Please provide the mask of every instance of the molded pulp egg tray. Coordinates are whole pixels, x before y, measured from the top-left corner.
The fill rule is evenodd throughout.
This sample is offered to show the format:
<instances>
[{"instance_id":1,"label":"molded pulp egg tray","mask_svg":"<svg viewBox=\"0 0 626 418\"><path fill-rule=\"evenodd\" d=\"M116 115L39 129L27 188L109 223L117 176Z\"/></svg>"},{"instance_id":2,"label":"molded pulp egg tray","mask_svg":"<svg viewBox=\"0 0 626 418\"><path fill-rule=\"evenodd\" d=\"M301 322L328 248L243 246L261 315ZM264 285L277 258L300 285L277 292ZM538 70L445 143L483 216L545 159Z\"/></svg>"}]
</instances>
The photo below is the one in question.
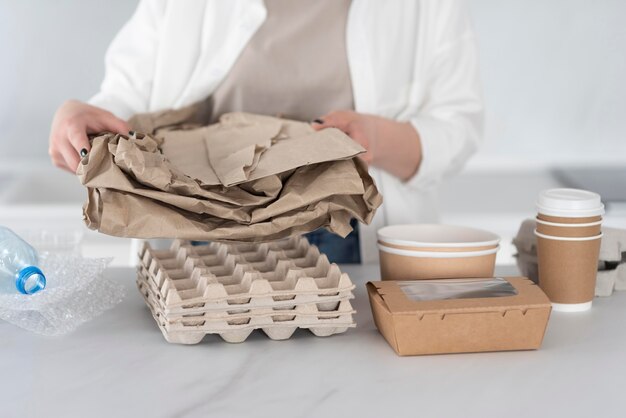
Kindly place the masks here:
<instances>
[{"instance_id":1,"label":"molded pulp egg tray","mask_svg":"<svg viewBox=\"0 0 626 418\"><path fill-rule=\"evenodd\" d=\"M169 343L198 344L206 334L219 334L226 342L244 342L254 329L261 329L273 340L289 339L297 328L309 329L315 336L327 336L343 332L356 325L353 319L354 310L351 305L354 286L347 274L341 272L336 264L332 263L302 236L266 243L210 243L193 246L190 241L175 240L169 250L154 250L146 242L140 252L140 263L138 269L137 285L161 331Z\"/></svg>"}]
</instances>

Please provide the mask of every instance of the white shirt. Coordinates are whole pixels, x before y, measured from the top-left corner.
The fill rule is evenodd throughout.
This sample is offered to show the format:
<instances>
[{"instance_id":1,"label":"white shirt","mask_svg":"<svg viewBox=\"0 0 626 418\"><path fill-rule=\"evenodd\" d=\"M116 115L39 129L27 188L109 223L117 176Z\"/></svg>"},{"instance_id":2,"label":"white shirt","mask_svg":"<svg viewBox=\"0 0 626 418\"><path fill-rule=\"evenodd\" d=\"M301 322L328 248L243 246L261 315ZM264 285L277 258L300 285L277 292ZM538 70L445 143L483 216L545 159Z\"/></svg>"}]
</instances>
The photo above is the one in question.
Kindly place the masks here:
<instances>
[{"instance_id":1,"label":"white shirt","mask_svg":"<svg viewBox=\"0 0 626 418\"><path fill-rule=\"evenodd\" d=\"M438 220L437 186L443 178L460 170L467 159L477 148L482 138L483 105L478 74L478 58L467 6L463 0L353 0L348 15L346 44L356 111L411 122L419 133L422 142L423 160L417 173L406 183L381 170L369 168L385 200L370 226L360 226L361 257L364 263L377 260L376 229L389 224L431 222ZM142 0L133 16L120 31L107 51L105 76L100 92L90 100L91 104L104 108L126 119L135 113L182 107L208 97L222 81L249 40L263 22L267 14L263 0Z\"/></svg>"}]
</instances>

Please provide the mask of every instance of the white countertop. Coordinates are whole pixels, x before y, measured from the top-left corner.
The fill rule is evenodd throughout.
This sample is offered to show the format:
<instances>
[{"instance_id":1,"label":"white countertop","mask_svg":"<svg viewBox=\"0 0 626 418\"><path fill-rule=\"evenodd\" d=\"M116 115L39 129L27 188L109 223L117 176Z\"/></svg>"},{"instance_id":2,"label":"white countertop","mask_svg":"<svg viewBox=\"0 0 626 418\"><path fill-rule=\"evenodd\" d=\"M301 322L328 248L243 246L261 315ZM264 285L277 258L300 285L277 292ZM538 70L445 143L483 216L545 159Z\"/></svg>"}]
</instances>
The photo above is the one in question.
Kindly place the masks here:
<instances>
[{"instance_id":1,"label":"white countertop","mask_svg":"<svg viewBox=\"0 0 626 418\"><path fill-rule=\"evenodd\" d=\"M120 305L65 337L40 337L0 321L0 417L197 417L258 417L490 417L624 417L626 412L623 395L626 379L626 292L595 300L592 311L575 314L553 313L542 348L538 351L405 357L398 357L378 333L373 323L364 286L366 281L378 279L378 266L343 266L357 286L355 301L357 328L340 335L320 339L301 329L288 341L272 341L258 330L243 344L231 345L214 336L207 336L201 344L193 346L170 345L165 341L135 287L135 272L129 268L108 270L108 276L128 285L128 295ZM499 274L513 274L513 268L499 268Z\"/></svg>"}]
</instances>

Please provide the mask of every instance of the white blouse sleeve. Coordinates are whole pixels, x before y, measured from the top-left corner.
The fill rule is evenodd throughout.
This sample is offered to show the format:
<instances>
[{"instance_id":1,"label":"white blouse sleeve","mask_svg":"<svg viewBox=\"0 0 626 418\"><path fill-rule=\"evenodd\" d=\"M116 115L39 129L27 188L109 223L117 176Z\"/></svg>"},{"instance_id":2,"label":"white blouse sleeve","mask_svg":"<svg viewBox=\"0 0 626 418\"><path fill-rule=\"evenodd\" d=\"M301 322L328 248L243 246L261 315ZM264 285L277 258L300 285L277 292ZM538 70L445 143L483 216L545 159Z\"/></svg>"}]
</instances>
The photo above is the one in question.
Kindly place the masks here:
<instances>
[{"instance_id":1,"label":"white blouse sleeve","mask_svg":"<svg viewBox=\"0 0 626 418\"><path fill-rule=\"evenodd\" d=\"M426 83L427 87L426 99L417 109L410 121L419 133L422 146L422 162L416 174L405 183L408 187L422 189L434 187L446 176L460 171L467 159L475 152L482 141L483 121L483 102L479 78L478 53L468 11L464 1L454 0L436 0L430 4L429 17L429 52L426 57L424 73L419 75L420 81Z\"/></svg>"},{"instance_id":2,"label":"white blouse sleeve","mask_svg":"<svg viewBox=\"0 0 626 418\"><path fill-rule=\"evenodd\" d=\"M151 92L162 24L166 4L166 0L141 0L135 12L129 21L123 26L110 45L105 56L105 76L98 93L89 100L90 104L103 108L110 111L119 117L126 119L135 113L147 111Z\"/></svg>"}]
</instances>

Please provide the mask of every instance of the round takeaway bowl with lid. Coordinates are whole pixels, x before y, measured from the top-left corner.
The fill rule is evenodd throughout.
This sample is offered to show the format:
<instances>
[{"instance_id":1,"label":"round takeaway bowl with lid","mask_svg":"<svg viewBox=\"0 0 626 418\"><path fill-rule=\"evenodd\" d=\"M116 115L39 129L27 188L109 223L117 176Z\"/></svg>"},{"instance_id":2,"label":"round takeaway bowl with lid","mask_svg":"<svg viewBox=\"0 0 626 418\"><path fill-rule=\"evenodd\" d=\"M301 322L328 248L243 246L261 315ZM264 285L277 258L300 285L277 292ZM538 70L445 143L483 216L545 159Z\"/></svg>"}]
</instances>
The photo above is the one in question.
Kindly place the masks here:
<instances>
[{"instance_id":1,"label":"round takeaway bowl with lid","mask_svg":"<svg viewBox=\"0 0 626 418\"><path fill-rule=\"evenodd\" d=\"M381 275L382 280L411 280L441 278L492 277L494 271L496 254L498 250L500 238L496 234L478 229L460 226L433 224L409 224L407 225L395 225L382 228L378 231L378 245L380 257Z\"/></svg>"}]
</instances>

